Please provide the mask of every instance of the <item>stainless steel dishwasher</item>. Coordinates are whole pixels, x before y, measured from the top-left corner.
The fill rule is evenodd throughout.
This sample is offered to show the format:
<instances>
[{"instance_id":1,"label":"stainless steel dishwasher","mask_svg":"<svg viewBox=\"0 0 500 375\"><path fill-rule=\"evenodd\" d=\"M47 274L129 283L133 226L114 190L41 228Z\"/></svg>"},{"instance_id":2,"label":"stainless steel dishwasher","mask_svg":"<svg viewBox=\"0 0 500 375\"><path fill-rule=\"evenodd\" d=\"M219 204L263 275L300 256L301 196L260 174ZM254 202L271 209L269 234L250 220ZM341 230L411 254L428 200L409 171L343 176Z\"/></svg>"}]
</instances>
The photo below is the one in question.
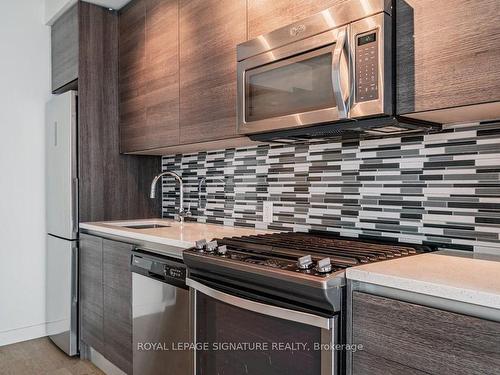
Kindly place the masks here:
<instances>
[{"instance_id":1,"label":"stainless steel dishwasher","mask_svg":"<svg viewBox=\"0 0 500 375\"><path fill-rule=\"evenodd\" d=\"M133 355L133 374L138 375L145 375L170 374L174 375L192 374L193 353L189 349L181 350L182 346L190 342L190 301L188 289L185 282L186 274L186 268L182 260L155 254L143 249L136 249L132 254L131 266L133 291L132 295L133 339L134 348Z\"/></svg>"}]
</instances>

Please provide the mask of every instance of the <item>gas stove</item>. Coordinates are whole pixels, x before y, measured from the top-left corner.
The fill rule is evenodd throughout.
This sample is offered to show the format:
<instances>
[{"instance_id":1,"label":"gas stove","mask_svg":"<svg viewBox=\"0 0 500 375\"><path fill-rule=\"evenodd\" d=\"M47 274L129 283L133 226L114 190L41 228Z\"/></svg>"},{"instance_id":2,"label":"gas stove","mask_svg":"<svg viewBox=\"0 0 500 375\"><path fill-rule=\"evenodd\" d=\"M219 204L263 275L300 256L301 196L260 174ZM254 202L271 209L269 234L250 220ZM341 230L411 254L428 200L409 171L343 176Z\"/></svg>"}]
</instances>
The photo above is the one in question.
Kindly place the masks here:
<instances>
[{"instance_id":1,"label":"gas stove","mask_svg":"<svg viewBox=\"0 0 500 375\"><path fill-rule=\"evenodd\" d=\"M277 298L331 313L340 310L342 306L342 288L345 284L345 269L353 266L403 257L433 251L427 246L376 241L361 240L337 236L325 233L298 233L281 233L217 239L209 242L202 240L197 242L196 246L184 251L184 259L192 279L200 278L205 282L211 282L218 287L230 285L232 293L242 290L259 294L259 299L264 294L271 298Z\"/></svg>"}]
</instances>

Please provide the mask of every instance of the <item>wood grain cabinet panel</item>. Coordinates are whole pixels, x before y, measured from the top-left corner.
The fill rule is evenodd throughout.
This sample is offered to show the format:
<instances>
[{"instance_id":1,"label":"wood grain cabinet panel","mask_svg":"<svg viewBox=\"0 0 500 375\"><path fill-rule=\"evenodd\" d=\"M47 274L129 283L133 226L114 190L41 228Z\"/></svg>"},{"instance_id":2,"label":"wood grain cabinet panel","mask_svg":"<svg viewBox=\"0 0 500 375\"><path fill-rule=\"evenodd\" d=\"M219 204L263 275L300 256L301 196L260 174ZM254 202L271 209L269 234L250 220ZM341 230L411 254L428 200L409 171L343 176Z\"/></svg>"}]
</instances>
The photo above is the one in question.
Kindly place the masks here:
<instances>
[{"instance_id":1,"label":"wood grain cabinet panel","mask_svg":"<svg viewBox=\"0 0 500 375\"><path fill-rule=\"evenodd\" d=\"M52 92L58 92L64 86L74 81L78 78L78 72L79 46L78 39L79 35L78 22L78 4L76 4L60 17L51 27L51 51L52 73Z\"/></svg>"},{"instance_id":2,"label":"wood grain cabinet panel","mask_svg":"<svg viewBox=\"0 0 500 375\"><path fill-rule=\"evenodd\" d=\"M356 375L428 375L428 373L417 370L407 366L407 365L388 360L384 358L373 355L366 351L364 351L357 355L354 364L353 371L352 373Z\"/></svg>"},{"instance_id":3,"label":"wood grain cabinet panel","mask_svg":"<svg viewBox=\"0 0 500 375\"><path fill-rule=\"evenodd\" d=\"M103 242L103 283L104 317L103 327L104 333L104 353L107 358L127 373L132 374L132 307L131 303L132 297L132 277L130 269L131 252L134 246L129 244L105 239Z\"/></svg>"},{"instance_id":4,"label":"wood grain cabinet panel","mask_svg":"<svg viewBox=\"0 0 500 375\"><path fill-rule=\"evenodd\" d=\"M248 38L251 39L307 17L319 12L325 9L336 5L346 0L248 0Z\"/></svg>"},{"instance_id":5,"label":"wood grain cabinet panel","mask_svg":"<svg viewBox=\"0 0 500 375\"><path fill-rule=\"evenodd\" d=\"M78 110L79 122L78 146L79 156L79 214L81 222L116 220L156 216L160 211L160 201L147 198L151 181L161 168L161 159L156 157L142 157L120 154L119 147L120 137L119 114L119 81L118 77L119 63L119 21L116 12L85 2L80 2L80 62Z\"/></svg>"},{"instance_id":6,"label":"wood grain cabinet panel","mask_svg":"<svg viewBox=\"0 0 500 375\"><path fill-rule=\"evenodd\" d=\"M179 52L178 29L178 0L147 0L146 5L146 88L146 112L147 126L150 132L150 138L147 147L154 148L179 144Z\"/></svg>"},{"instance_id":7,"label":"wood grain cabinet panel","mask_svg":"<svg viewBox=\"0 0 500 375\"><path fill-rule=\"evenodd\" d=\"M86 344L94 348L110 361L128 374L132 373L132 296L132 277L130 269L131 252L133 245L125 243L103 239L99 237L81 234L80 247L80 302L81 340Z\"/></svg>"},{"instance_id":8,"label":"wood grain cabinet panel","mask_svg":"<svg viewBox=\"0 0 500 375\"><path fill-rule=\"evenodd\" d=\"M397 78L397 113L403 114L496 101L500 100L500 23L497 18L500 13L500 1L490 0L465 1L461 0L438 1L430 0L396 0Z\"/></svg>"},{"instance_id":9,"label":"wood grain cabinet panel","mask_svg":"<svg viewBox=\"0 0 500 375\"><path fill-rule=\"evenodd\" d=\"M102 248L102 239L98 237L81 234L80 239L80 328L81 340L90 346L101 352L104 350L103 326L104 305L102 270L103 257Z\"/></svg>"},{"instance_id":10,"label":"wood grain cabinet panel","mask_svg":"<svg viewBox=\"0 0 500 375\"><path fill-rule=\"evenodd\" d=\"M125 152L140 149L147 145L149 135L146 129L146 103L145 99L146 89L146 0L134 0L119 16L119 102L120 124L120 151Z\"/></svg>"},{"instance_id":11,"label":"wood grain cabinet panel","mask_svg":"<svg viewBox=\"0 0 500 375\"><path fill-rule=\"evenodd\" d=\"M121 12L119 24L119 56L120 130L120 143L122 152L133 152L179 144L179 84L178 53L178 0L135 0Z\"/></svg>"},{"instance_id":12,"label":"wood grain cabinet panel","mask_svg":"<svg viewBox=\"0 0 500 375\"><path fill-rule=\"evenodd\" d=\"M371 372L372 363L377 362L376 357L386 362L389 374L418 374L422 373L440 375L444 374L467 375L497 374L500 367L500 323L490 321L414 304L358 292L353 292L353 343L363 344L364 350L353 353L353 369L355 375L376 374L383 372ZM403 367L411 367L407 372Z\"/></svg>"},{"instance_id":13,"label":"wood grain cabinet panel","mask_svg":"<svg viewBox=\"0 0 500 375\"><path fill-rule=\"evenodd\" d=\"M180 106L180 144L187 144L236 137L236 45L246 40L246 0L180 0Z\"/></svg>"}]
</instances>

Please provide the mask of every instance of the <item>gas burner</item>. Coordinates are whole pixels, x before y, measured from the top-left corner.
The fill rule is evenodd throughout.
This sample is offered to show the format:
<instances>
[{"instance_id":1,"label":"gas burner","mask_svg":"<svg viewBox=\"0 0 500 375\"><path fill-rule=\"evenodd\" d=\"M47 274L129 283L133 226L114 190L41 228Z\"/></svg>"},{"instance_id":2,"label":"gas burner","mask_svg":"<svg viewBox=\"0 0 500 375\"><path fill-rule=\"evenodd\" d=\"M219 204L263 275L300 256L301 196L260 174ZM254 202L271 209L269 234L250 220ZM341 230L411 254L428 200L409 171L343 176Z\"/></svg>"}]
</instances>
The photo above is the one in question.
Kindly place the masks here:
<instances>
[{"instance_id":1,"label":"gas burner","mask_svg":"<svg viewBox=\"0 0 500 375\"><path fill-rule=\"evenodd\" d=\"M188 267L191 278L211 279L220 284L230 280L230 284L236 284L245 289L264 290L269 294L303 303L312 304L318 307L337 310L340 306L340 290L345 284L345 269L349 267L423 253L434 250L426 246L355 239L323 233L281 233L216 239L209 242L202 240L197 242L195 247L184 251L184 260Z\"/></svg>"},{"instance_id":2,"label":"gas burner","mask_svg":"<svg viewBox=\"0 0 500 375\"><path fill-rule=\"evenodd\" d=\"M352 266L411 255L429 251L425 246L370 242L322 234L296 233L273 234L237 237L219 239L209 242L205 240L198 241L194 249L187 250L201 253L206 256L221 257L235 261L317 277L324 278L331 274Z\"/></svg>"}]
</instances>

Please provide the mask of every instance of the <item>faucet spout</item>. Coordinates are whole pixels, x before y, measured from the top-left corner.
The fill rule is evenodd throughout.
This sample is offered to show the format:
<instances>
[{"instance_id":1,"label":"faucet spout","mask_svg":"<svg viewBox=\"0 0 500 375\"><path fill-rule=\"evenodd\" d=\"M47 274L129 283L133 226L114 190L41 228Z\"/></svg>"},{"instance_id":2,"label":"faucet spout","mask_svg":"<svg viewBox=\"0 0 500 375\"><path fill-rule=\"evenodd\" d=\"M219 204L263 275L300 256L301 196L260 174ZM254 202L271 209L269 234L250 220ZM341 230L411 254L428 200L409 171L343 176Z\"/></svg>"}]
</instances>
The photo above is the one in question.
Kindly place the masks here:
<instances>
[{"instance_id":1,"label":"faucet spout","mask_svg":"<svg viewBox=\"0 0 500 375\"><path fill-rule=\"evenodd\" d=\"M190 216L190 212L184 212L184 186L182 178L178 174L174 172L169 171L165 171L155 176L151 184L150 198L153 199L156 197L156 186L159 180L164 176L171 176L175 178L179 183L180 195L180 206L178 212L179 221L183 221L184 216Z\"/></svg>"}]
</instances>

